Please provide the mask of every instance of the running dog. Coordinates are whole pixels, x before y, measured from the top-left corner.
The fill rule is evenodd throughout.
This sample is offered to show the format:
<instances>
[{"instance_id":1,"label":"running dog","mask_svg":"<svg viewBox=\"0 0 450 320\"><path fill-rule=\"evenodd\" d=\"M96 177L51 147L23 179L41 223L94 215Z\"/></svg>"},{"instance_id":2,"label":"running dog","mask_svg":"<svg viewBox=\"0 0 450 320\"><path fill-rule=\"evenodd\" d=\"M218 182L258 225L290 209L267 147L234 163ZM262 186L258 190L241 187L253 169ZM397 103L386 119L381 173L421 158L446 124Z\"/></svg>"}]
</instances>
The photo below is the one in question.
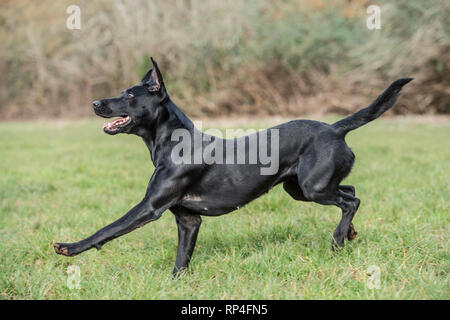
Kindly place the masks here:
<instances>
[{"instance_id":1,"label":"running dog","mask_svg":"<svg viewBox=\"0 0 450 320\"><path fill-rule=\"evenodd\" d=\"M267 192L276 185L282 183L285 191L295 200L315 202L322 205L333 205L342 209L342 217L333 234L332 249L343 247L345 238L352 240L357 235L352 222L361 201L355 195L355 187L348 185L341 185L341 181L350 173L355 157L345 141L346 134L379 117L394 105L401 90L413 78L402 78L395 81L369 106L338 122L331 124L308 120L295 120L267 129L277 131L279 140L278 146L279 164L277 173L266 175L260 174L263 164L195 163L174 163L171 153L178 142L173 140L172 135L176 129L184 130L192 135L199 134L203 137L201 145L192 145L190 150L194 155L196 148L217 147L219 151L224 144L231 141L199 132L192 122L175 104L168 95L161 73L155 61L151 59L153 65L138 85L128 88L117 97L93 101L93 108L97 115L106 118L119 117L103 125L104 132L112 136L121 133L134 134L142 138L149 150L155 169L149 183L143 200L122 217L83 240L72 243L54 243L55 252L70 257L93 248L100 249L105 243L159 218L168 209L174 214L178 229L178 247L173 275L188 267L192 255L203 216L219 216L236 210ZM247 147L245 157L249 158L249 144L252 139L260 139L264 130L253 135L236 138L231 144L243 143ZM223 159L227 157L228 149L223 149Z\"/></svg>"}]
</instances>

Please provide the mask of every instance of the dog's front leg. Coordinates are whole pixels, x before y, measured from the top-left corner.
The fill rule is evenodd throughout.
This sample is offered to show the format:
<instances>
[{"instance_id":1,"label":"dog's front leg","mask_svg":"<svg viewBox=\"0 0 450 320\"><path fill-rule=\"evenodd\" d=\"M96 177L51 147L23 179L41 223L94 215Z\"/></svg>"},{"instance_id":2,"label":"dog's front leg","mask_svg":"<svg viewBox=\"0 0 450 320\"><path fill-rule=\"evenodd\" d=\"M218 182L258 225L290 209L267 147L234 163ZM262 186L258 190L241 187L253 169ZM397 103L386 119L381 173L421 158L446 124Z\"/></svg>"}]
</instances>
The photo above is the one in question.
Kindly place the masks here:
<instances>
[{"instance_id":1,"label":"dog's front leg","mask_svg":"<svg viewBox=\"0 0 450 320\"><path fill-rule=\"evenodd\" d=\"M126 214L114 222L101 229L86 239L73 243L56 243L53 245L56 253L68 256L73 256L92 248L100 249L102 245L111 240L130 232L143 225L159 218L163 212L171 206L176 200L176 192L172 191L176 188L176 179L171 179L167 173L156 170L149 183L146 194L143 200Z\"/></svg>"},{"instance_id":2,"label":"dog's front leg","mask_svg":"<svg viewBox=\"0 0 450 320\"><path fill-rule=\"evenodd\" d=\"M171 210L175 215L178 231L178 246L176 259L175 266L173 270L173 276L176 277L180 272L188 267L196 243L197 237L202 220L200 215L194 213L181 208L171 208Z\"/></svg>"},{"instance_id":3,"label":"dog's front leg","mask_svg":"<svg viewBox=\"0 0 450 320\"><path fill-rule=\"evenodd\" d=\"M95 247L95 248L100 249L102 245L109 241L122 235L130 232L147 223L158 219L161 213L161 210L155 210L148 198L144 199L126 214L114 222L101 229L86 239L73 243L54 243L55 252L67 256L73 256Z\"/></svg>"}]
</instances>

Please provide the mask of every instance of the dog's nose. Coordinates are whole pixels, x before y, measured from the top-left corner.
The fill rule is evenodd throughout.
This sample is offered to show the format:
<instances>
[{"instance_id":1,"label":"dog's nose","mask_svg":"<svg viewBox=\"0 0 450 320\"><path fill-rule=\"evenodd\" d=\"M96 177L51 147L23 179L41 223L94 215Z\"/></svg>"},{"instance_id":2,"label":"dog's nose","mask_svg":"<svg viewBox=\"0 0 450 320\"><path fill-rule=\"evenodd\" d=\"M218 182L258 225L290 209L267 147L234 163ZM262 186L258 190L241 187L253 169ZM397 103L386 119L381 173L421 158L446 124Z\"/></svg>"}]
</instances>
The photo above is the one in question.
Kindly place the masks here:
<instances>
[{"instance_id":1,"label":"dog's nose","mask_svg":"<svg viewBox=\"0 0 450 320\"><path fill-rule=\"evenodd\" d=\"M97 100L93 102L93 107L96 108L100 106L101 104L102 103L98 100Z\"/></svg>"}]
</instances>

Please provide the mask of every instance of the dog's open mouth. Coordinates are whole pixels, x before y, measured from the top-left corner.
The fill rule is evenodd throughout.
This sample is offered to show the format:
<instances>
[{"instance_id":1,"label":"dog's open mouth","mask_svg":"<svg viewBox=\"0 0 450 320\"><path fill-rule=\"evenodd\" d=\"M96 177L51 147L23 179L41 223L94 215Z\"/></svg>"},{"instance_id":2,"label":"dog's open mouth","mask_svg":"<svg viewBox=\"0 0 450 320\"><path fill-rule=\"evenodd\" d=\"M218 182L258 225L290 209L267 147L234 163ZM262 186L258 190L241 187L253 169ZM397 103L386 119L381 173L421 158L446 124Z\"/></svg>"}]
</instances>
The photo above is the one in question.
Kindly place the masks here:
<instances>
[{"instance_id":1,"label":"dog's open mouth","mask_svg":"<svg viewBox=\"0 0 450 320\"><path fill-rule=\"evenodd\" d=\"M112 133L117 132L129 125L132 121L130 116L124 116L116 119L110 122L107 122L103 124L103 130L108 133Z\"/></svg>"}]
</instances>

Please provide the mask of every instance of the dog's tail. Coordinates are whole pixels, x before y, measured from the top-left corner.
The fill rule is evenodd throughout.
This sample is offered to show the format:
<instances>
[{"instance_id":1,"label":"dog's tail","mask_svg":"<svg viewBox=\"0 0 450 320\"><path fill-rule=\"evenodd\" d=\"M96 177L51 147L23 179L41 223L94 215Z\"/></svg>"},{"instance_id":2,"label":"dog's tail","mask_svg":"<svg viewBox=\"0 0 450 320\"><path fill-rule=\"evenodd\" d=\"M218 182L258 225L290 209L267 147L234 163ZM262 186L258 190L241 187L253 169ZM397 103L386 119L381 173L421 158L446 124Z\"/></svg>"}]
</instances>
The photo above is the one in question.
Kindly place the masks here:
<instances>
[{"instance_id":1,"label":"dog's tail","mask_svg":"<svg viewBox=\"0 0 450 320\"><path fill-rule=\"evenodd\" d=\"M349 131L354 130L379 117L380 116L394 105L403 86L413 80L413 78L402 78L395 81L371 104L367 107L358 111L350 116L341 120L337 122L332 125L339 133L345 136Z\"/></svg>"}]
</instances>

